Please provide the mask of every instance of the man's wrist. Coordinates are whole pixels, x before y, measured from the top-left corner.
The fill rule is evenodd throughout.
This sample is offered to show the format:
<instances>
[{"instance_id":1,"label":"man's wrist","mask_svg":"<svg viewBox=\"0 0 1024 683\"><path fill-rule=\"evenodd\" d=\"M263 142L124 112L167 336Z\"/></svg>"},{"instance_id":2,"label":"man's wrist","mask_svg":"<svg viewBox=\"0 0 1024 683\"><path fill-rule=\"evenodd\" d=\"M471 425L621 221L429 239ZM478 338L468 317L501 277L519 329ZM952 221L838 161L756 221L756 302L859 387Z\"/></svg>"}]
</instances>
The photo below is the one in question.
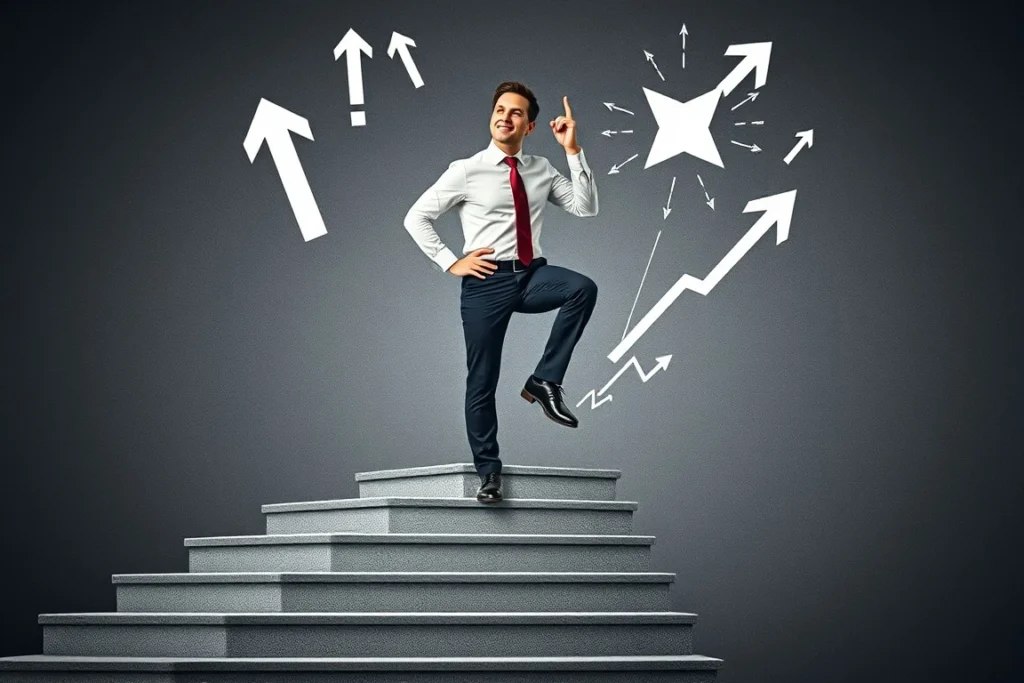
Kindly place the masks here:
<instances>
[{"instance_id":1,"label":"man's wrist","mask_svg":"<svg viewBox=\"0 0 1024 683\"><path fill-rule=\"evenodd\" d=\"M564 147L566 154L575 156L582 150L581 146L577 145L574 147Z\"/></svg>"}]
</instances>

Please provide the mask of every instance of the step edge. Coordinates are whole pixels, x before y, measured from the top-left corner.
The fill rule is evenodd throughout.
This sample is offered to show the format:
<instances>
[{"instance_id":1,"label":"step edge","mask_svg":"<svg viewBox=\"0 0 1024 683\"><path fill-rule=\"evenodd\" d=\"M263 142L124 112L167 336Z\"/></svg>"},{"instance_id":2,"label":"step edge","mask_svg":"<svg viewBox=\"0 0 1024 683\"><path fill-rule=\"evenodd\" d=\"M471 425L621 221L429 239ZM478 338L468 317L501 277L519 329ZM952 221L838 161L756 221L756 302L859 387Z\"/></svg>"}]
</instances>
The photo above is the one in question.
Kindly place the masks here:
<instances>
[{"instance_id":1,"label":"step edge","mask_svg":"<svg viewBox=\"0 0 1024 683\"><path fill-rule=\"evenodd\" d=\"M593 510L638 510L639 504L635 501L508 498L496 503L482 503L473 498L465 497L380 496L382 497L347 498L312 501L303 501L263 504L260 511L265 514L363 508L463 508L495 510L509 508L566 510L570 509Z\"/></svg>"},{"instance_id":2,"label":"step edge","mask_svg":"<svg viewBox=\"0 0 1024 683\"><path fill-rule=\"evenodd\" d=\"M355 482L371 481L466 473L476 475L477 471L473 463L449 463L445 464L359 472L355 473ZM569 478L597 478L620 479L622 470L610 469L556 467L502 464L502 474L512 476L520 475L539 476L561 476Z\"/></svg>"},{"instance_id":3,"label":"step edge","mask_svg":"<svg viewBox=\"0 0 1024 683\"><path fill-rule=\"evenodd\" d=\"M320 532L314 533L246 535L199 537L186 537L183 544L187 547L213 547L226 546L353 543L436 544L470 545L487 544L599 545L654 545L656 537L649 535L615 534L496 534L406 533Z\"/></svg>"},{"instance_id":4,"label":"step edge","mask_svg":"<svg viewBox=\"0 0 1024 683\"><path fill-rule=\"evenodd\" d=\"M278 584L293 583L558 583L611 583L615 584L638 583L674 583L678 574L669 572L344 572L326 571L322 572L204 572L128 573L111 575L111 583L117 585L146 585L256 583Z\"/></svg>"}]
</instances>

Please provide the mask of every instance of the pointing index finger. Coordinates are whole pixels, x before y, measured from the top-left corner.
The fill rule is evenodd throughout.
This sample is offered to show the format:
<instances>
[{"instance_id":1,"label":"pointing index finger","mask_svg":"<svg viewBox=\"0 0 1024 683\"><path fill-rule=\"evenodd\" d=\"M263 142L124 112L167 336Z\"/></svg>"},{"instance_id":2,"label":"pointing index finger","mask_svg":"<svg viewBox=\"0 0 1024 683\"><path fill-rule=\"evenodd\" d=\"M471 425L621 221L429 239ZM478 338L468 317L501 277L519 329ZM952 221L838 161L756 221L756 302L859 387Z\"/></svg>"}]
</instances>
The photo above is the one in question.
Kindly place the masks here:
<instances>
[{"instance_id":1,"label":"pointing index finger","mask_svg":"<svg viewBox=\"0 0 1024 683\"><path fill-rule=\"evenodd\" d=\"M572 118L572 112L568 100L567 96L563 96L563 100L565 112L566 117Z\"/></svg>"}]
</instances>

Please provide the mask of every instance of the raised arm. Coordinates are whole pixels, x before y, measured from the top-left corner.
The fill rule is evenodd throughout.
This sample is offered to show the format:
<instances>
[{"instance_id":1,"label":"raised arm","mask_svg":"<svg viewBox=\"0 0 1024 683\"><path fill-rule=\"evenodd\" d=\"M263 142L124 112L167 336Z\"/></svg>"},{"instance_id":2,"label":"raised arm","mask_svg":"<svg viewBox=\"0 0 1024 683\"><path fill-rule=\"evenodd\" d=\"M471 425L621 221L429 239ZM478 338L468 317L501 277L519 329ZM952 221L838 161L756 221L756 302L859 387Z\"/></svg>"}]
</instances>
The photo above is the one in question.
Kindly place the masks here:
<instances>
[{"instance_id":1,"label":"raised arm","mask_svg":"<svg viewBox=\"0 0 1024 683\"><path fill-rule=\"evenodd\" d=\"M431 259L434 266L442 272L446 271L459 259L442 241L435 230L433 221L466 198L466 178L463 163L458 160L452 162L433 185L424 192L414 203L405 216L403 225L426 256Z\"/></svg>"},{"instance_id":2,"label":"raised arm","mask_svg":"<svg viewBox=\"0 0 1024 683\"><path fill-rule=\"evenodd\" d=\"M550 171L553 175L551 189L547 200L559 206L568 212L581 217L596 216L599 208L597 188L590 168L586 161L582 148L576 155L566 151L567 162L569 167L571 180L567 179L552 166Z\"/></svg>"}]
</instances>

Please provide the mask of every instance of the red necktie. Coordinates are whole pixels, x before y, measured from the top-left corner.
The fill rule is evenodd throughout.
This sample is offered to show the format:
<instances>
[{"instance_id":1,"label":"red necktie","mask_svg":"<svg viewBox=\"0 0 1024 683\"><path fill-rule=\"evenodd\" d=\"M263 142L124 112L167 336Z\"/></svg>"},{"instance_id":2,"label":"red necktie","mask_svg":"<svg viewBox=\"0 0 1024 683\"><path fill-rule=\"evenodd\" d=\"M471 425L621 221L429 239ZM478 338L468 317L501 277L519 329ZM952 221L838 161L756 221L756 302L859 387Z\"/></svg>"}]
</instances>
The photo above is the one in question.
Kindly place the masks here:
<instances>
[{"instance_id":1,"label":"red necktie","mask_svg":"<svg viewBox=\"0 0 1024 683\"><path fill-rule=\"evenodd\" d=\"M506 156L504 162L510 166L509 177L513 195L515 215L518 258L523 264L528 266L533 258L532 241L530 226L530 213L528 201L523 183L517 169L517 157Z\"/></svg>"}]
</instances>

